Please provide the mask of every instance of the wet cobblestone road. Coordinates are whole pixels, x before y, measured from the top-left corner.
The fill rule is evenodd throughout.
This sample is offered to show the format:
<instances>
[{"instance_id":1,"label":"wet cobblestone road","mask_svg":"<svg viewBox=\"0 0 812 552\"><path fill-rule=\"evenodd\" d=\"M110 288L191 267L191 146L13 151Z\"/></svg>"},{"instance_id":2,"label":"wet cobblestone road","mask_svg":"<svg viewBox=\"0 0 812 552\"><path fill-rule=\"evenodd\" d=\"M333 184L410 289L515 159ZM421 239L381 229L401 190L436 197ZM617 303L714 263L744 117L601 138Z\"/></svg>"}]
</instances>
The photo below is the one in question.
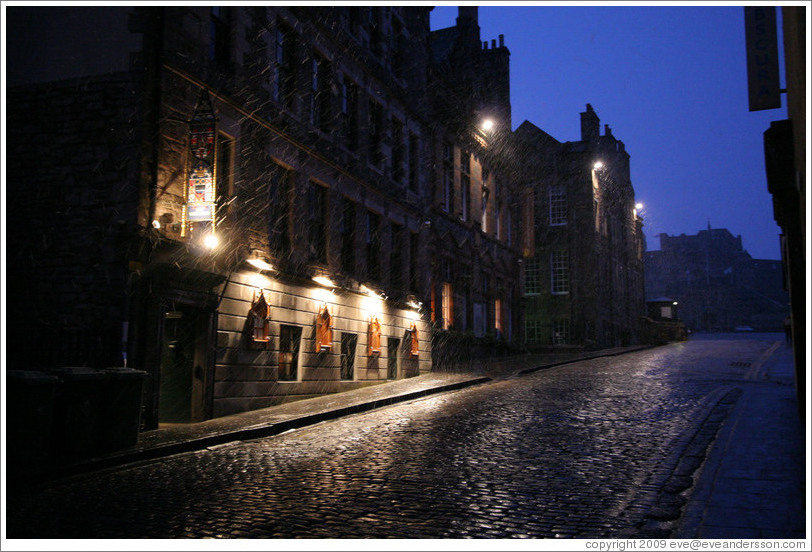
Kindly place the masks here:
<instances>
[{"instance_id":1,"label":"wet cobblestone road","mask_svg":"<svg viewBox=\"0 0 812 552\"><path fill-rule=\"evenodd\" d=\"M576 363L355 415L266 439L236 443L82 476L7 498L7 534L9 538L176 538L180 537L371 538L481 538L622 537L639 535L665 484L705 420L725 394L757 376L758 365L774 341L692 341L619 356Z\"/></svg>"}]
</instances>

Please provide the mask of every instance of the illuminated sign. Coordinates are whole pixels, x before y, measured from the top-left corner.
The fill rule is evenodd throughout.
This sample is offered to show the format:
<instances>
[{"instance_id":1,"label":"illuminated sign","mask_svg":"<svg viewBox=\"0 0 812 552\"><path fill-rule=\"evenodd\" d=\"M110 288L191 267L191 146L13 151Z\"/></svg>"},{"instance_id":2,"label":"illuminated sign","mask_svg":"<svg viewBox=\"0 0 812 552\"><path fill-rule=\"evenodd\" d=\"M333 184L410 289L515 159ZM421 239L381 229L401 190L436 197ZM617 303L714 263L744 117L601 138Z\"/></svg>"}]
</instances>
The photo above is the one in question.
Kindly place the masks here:
<instances>
[{"instance_id":1,"label":"illuminated sign","mask_svg":"<svg viewBox=\"0 0 812 552\"><path fill-rule=\"evenodd\" d=\"M190 165L188 176L186 196L187 222L194 222L213 221L215 210L215 192L216 188L214 172L215 154L216 122L208 93L204 90L196 107L190 125L189 141Z\"/></svg>"}]
</instances>

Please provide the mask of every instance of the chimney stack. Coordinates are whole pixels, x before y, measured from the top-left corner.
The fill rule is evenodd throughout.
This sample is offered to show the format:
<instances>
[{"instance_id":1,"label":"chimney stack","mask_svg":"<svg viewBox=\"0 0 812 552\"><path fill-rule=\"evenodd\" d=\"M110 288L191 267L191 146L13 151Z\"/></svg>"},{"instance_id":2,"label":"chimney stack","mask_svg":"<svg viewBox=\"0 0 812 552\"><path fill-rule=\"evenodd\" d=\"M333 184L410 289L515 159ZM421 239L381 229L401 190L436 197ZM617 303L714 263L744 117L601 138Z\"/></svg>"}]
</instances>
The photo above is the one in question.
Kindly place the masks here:
<instances>
[{"instance_id":1,"label":"chimney stack","mask_svg":"<svg viewBox=\"0 0 812 552\"><path fill-rule=\"evenodd\" d=\"M581 120L581 141L594 141L598 139L599 135L600 120L590 104L586 104L586 111L580 114Z\"/></svg>"}]
</instances>

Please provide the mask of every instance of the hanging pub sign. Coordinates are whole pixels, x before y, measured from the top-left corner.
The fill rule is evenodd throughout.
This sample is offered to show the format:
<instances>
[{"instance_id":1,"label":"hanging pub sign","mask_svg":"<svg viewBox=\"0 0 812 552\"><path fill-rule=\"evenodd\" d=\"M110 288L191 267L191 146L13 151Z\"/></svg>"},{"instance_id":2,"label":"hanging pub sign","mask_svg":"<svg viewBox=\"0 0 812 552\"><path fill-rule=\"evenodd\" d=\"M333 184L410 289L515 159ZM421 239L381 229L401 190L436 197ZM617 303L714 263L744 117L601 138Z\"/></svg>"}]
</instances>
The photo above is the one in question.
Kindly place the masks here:
<instances>
[{"instance_id":1,"label":"hanging pub sign","mask_svg":"<svg viewBox=\"0 0 812 552\"><path fill-rule=\"evenodd\" d=\"M190 153L189 157L190 161L186 194L187 214L187 222L213 221L215 209L215 159L216 121L208 92L203 90L190 123L190 132L189 141Z\"/></svg>"}]
</instances>

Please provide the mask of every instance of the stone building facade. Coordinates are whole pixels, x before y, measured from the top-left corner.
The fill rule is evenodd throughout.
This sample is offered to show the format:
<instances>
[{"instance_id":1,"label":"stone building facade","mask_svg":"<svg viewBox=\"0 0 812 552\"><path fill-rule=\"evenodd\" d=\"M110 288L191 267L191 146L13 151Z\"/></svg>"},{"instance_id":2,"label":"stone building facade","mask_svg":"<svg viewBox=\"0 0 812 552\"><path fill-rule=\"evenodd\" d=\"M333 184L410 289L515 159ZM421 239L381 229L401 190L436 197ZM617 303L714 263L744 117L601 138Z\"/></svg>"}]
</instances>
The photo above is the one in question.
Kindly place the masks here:
<instances>
[{"instance_id":1,"label":"stone building facade","mask_svg":"<svg viewBox=\"0 0 812 552\"><path fill-rule=\"evenodd\" d=\"M518 273L520 254L520 191L517 187L511 158L505 154L512 126L509 91L509 51L502 36L490 43L481 41L477 7L460 7L455 26L435 31L431 33L431 98L435 111L434 176L435 185L431 199L428 247L430 279L430 301L435 341L435 362L441 364L514 349L513 344L521 342L521 281Z\"/></svg>"},{"instance_id":2,"label":"stone building facade","mask_svg":"<svg viewBox=\"0 0 812 552\"><path fill-rule=\"evenodd\" d=\"M660 249L646 252L645 259L646 293L650 299L665 295L677 301L681 320L693 331L733 331L737 328L749 328L756 331L783 331L784 321L789 313L789 297L783 286L784 274L780 260L753 259L743 247L741 236L734 236L726 229L708 228L693 235L670 236L666 234L660 234Z\"/></svg>"},{"instance_id":3,"label":"stone building facade","mask_svg":"<svg viewBox=\"0 0 812 552\"><path fill-rule=\"evenodd\" d=\"M515 131L515 156L520 159L522 177L532 191L532 243L524 262L524 299L525 337L529 348L538 350L553 347L598 348L627 345L639 342L640 320L645 314L643 267L644 238L642 231L643 222L636 212L634 193L629 170L629 156L623 143L615 138L607 124L604 134L600 133L599 117L589 103L581 114L581 141L560 142L526 120Z\"/></svg>"},{"instance_id":4,"label":"stone building facade","mask_svg":"<svg viewBox=\"0 0 812 552\"><path fill-rule=\"evenodd\" d=\"M466 330L485 343L487 335L506 342L520 338L520 280L516 272L519 238L518 199L503 160L493 153L497 130L484 131L479 123L486 114L510 131L508 51L503 44L481 47L475 8L461 8L457 29L440 41L429 30L430 7L271 6L8 7L8 216L9 366L36 370L68 365L137 367L148 372L142 426L152 428L163 422L191 422L416 375L433 370L433 331ZM471 88L459 84L476 68L455 64L464 59L489 68L497 77Z\"/></svg>"},{"instance_id":5,"label":"stone building facade","mask_svg":"<svg viewBox=\"0 0 812 552\"><path fill-rule=\"evenodd\" d=\"M163 422L195 421L424 373L432 370L426 214L434 186L430 160L434 148L428 100L429 8L305 7L181 7L117 8L9 8L9 27L25 31L10 38L9 143L10 262L10 363L27 369L73 364L101 367L126 364L149 372L144 419L148 428ZM32 58L50 52L72 61L52 72L28 70ZM101 49L108 64L94 61ZM46 37L32 47L31 37Z\"/></svg>"}]
</instances>

